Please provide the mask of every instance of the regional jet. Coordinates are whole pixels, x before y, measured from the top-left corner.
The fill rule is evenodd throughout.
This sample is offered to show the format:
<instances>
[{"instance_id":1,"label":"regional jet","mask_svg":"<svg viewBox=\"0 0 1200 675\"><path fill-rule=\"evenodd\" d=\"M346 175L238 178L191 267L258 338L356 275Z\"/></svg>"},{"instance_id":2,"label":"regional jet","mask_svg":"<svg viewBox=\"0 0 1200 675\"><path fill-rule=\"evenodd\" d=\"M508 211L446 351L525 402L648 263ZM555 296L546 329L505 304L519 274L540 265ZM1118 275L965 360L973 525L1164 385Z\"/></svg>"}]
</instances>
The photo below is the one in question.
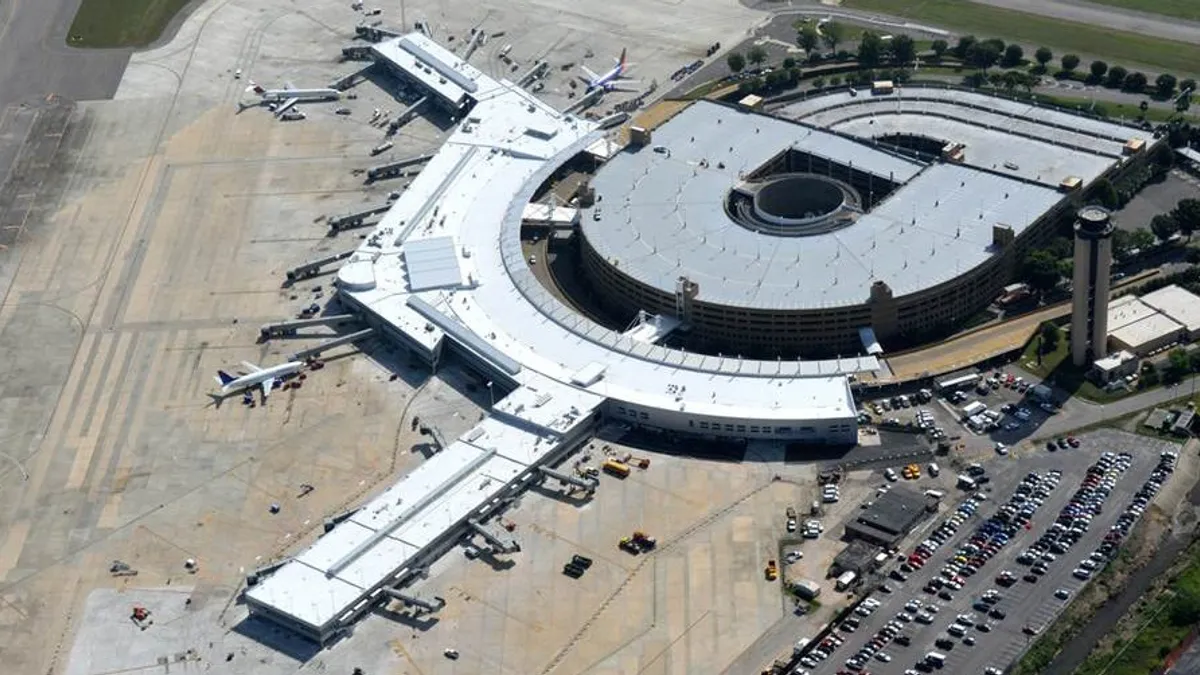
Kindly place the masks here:
<instances>
[{"instance_id":1,"label":"regional jet","mask_svg":"<svg viewBox=\"0 0 1200 675\"><path fill-rule=\"evenodd\" d=\"M251 80L246 92L252 92L260 96L264 102L272 102L287 101L294 99L299 102L323 101L340 99L341 94L340 90L329 88L299 89L289 82L283 89L267 89Z\"/></svg>"},{"instance_id":2,"label":"regional jet","mask_svg":"<svg viewBox=\"0 0 1200 675\"><path fill-rule=\"evenodd\" d=\"M625 84L636 84L636 81L625 78L625 74L633 64L626 61L626 50L623 49L619 59L615 59L615 64L613 68L602 74L597 74L581 64L580 68L587 76L579 76L579 79L586 83L589 92L595 89L602 89L606 91L633 91L619 86Z\"/></svg>"},{"instance_id":3,"label":"regional jet","mask_svg":"<svg viewBox=\"0 0 1200 675\"><path fill-rule=\"evenodd\" d=\"M248 362L241 363L251 372L236 377L222 370L218 370L216 380L220 387L219 393L210 395L214 400L219 401L228 396L255 387L261 387L264 401L276 384L286 378L299 372L305 364L299 361L292 361L264 369Z\"/></svg>"}]
</instances>

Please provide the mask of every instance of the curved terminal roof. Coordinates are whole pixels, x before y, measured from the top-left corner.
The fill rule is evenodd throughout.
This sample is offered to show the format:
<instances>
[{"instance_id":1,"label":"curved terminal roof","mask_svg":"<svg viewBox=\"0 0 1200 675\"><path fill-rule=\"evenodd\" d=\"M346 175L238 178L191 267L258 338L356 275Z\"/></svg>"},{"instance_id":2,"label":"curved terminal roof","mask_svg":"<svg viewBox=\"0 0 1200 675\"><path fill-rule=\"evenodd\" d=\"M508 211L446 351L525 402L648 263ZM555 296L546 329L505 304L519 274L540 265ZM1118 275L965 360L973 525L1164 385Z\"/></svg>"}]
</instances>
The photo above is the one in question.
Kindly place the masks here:
<instances>
[{"instance_id":1,"label":"curved terminal roof","mask_svg":"<svg viewBox=\"0 0 1200 675\"><path fill-rule=\"evenodd\" d=\"M872 282L885 281L896 296L908 295L947 282L991 258L994 225L1007 225L1018 235L1063 198L1057 189L955 164L923 165L854 139L780 119L743 112L713 103L700 101L654 132L652 148L625 152L613 158L592 180L599 201L580 221L590 245L625 274L669 294L681 275L699 284L699 299L707 303L770 310L804 310L858 305L866 302ZM803 237L778 237L752 231L732 220L722 206L727 193L744 175L790 146L904 184L852 225L829 233Z\"/></svg>"}]
</instances>

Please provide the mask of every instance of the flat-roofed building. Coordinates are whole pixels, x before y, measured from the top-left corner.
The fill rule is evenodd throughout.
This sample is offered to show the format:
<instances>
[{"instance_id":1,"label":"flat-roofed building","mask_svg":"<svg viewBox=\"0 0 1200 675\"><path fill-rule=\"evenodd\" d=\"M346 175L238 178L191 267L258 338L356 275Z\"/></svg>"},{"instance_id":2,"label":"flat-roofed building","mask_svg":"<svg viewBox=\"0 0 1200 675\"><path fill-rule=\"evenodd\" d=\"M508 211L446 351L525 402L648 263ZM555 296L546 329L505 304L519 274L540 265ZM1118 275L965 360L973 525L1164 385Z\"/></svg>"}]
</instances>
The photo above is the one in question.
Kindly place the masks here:
<instances>
[{"instance_id":1,"label":"flat-roofed building","mask_svg":"<svg viewBox=\"0 0 1200 675\"><path fill-rule=\"evenodd\" d=\"M1180 324L1186 329L1186 341L1193 341L1200 337L1200 297L1177 285L1171 285L1141 296L1141 301Z\"/></svg>"}]
</instances>

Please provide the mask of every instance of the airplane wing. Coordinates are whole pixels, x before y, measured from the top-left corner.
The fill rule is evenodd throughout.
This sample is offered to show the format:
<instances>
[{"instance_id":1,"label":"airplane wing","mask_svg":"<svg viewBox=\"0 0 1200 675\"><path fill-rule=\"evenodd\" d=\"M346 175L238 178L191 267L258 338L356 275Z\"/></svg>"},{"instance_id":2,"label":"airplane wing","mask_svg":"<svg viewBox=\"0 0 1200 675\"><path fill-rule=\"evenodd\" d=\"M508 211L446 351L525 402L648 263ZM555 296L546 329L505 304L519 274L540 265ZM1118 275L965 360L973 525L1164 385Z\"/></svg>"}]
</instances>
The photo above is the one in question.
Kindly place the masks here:
<instances>
[{"instance_id":1,"label":"airplane wing","mask_svg":"<svg viewBox=\"0 0 1200 675\"><path fill-rule=\"evenodd\" d=\"M630 80L620 79L622 80L611 81L608 83L607 88L613 91L630 92L636 92L640 90L632 85L637 85L641 82L637 80Z\"/></svg>"},{"instance_id":2,"label":"airplane wing","mask_svg":"<svg viewBox=\"0 0 1200 675\"><path fill-rule=\"evenodd\" d=\"M589 80L593 81L599 79L598 75L585 66L580 65L580 68Z\"/></svg>"},{"instance_id":3,"label":"airplane wing","mask_svg":"<svg viewBox=\"0 0 1200 675\"><path fill-rule=\"evenodd\" d=\"M240 363L252 373L264 370L260 367L247 361L244 361Z\"/></svg>"},{"instance_id":4,"label":"airplane wing","mask_svg":"<svg viewBox=\"0 0 1200 675\"><path fill-rule=\"evenodd\" d=\"M277 378L270 378L261 382L262 394L264 401L268 398L271 391L274 387L277 380Z\"/></svg>"}]
</instances>

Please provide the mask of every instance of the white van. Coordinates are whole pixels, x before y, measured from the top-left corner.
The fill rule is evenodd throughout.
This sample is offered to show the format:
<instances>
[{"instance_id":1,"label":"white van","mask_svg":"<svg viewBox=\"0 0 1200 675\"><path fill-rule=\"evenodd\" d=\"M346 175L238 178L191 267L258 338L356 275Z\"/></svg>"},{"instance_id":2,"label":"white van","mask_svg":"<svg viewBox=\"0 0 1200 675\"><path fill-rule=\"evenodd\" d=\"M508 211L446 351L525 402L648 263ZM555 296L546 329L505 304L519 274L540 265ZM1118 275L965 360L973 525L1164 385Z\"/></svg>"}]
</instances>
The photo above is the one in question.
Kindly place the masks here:
<instances>
[{"instance_id":1,"label":"white van","mask_svg":"<svg viewBox=\"0 0 1200 675\"><path fill-rule=\"evenodd\" d=\"M925 655L925 661L940 668L945 664L946 656L938 652L931 651Z\"/></svg>"},{"instance_id":2,"label":"white van","mask_svg":"<svg viewBox=\"0 0 1200 675\"><path fill-rule=\"evenodd\" d=\"M928 471L930 475L935 477L940 474L940 468L936 462L928 464Z\"/></svg>"},{"instance_id":3,"label":"white van","mask_svg":"<svg viewBox=\"0 0 1200 675\"><path fill-rule=\"evenodd\" d=\"M925 491L924 494L925 496L940 500L944 498L946 493L942 491L930 489Z\"/></svg>"}]
</instances>

